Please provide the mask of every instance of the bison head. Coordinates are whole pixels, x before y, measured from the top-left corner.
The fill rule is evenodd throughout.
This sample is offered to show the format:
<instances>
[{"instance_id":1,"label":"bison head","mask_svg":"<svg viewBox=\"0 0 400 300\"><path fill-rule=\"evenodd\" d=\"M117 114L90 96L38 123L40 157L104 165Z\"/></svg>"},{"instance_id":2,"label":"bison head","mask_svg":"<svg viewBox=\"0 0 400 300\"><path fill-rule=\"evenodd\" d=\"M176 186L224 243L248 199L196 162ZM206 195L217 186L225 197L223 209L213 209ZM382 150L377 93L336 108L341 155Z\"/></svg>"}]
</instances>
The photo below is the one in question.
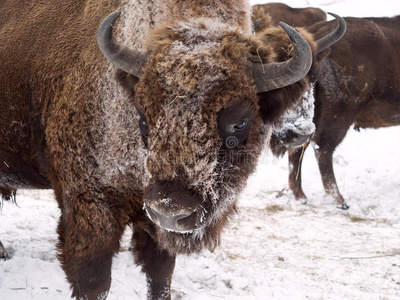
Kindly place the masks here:
<instances>
[{"instance_id":1,"label":"bison head","mask_svg":"<svg viewBox=\"0 0 400 300\"><path fill-rule=\"evenodd\" d=\"M205 247L212 249L218 244L220 231L230 214L236 209L235 204L238 194L245 185L247 179L255 167L266 137L270 132L269 123L262 120L272 119L270 111L259 109L268 100L264 95L269 91L289 85L299 80L307 74L311 64L311 51L307 43L298 32L285 24L281 25L292 41L295 55L286 62L274 63L274 52L269 46L264 46L252 36L245 35L236 28L212 20L204 19L158 27L150 32L147 44L148 54L136 53L116 42L112 36L112 26L118 17L118 11L108 16L102 23L98 31L98 43L105 57L126 74L123 85L132 91L134 104L140 117L139 125L147 152L145 172L149 179L144 191L144 208L148 216L157 226L155 237L161 246L174 253L198 251ZM292 102L288 97L281 103L277 103L273 113L279 115Z\"/></svg>"},{"instance_id":2,"label":"bison head","mask_svg":"<svg viewBox=\"0 0 400 300\"><path fill-rule=\"evenodd\" d=\"M281 118L277 118L271 139L271 147L274 155L280 156L284 154L287 149L295 149L310 141L314 134L315 126L313 122L314 110L314 84L318 79L321 67L328 55L330 50L330 46L339 41L346 31L346 24L345 20L336 14L329 13L338 21L338 25L334 31L329 32L328 22L320 22L303 33L306 37L312 31L314 36L319 36L320 38L314 42L310 42L313 54L313 62L309 72L303 79L292 85L282 89L297 89L297 94L300 100L298 104L285 112ZM281 42L276 46L277 52L278 61L283 61L292 55L287 51L291 47L287 40L287 45L283 47ZM261 39L265 42L271 34L278 35L283 33L276 33L277 28L265 30L259 34ZM275 93L280 96L283 94L276 91L272 91L268 97L273 98Z\"/></svg>"}]
</instances>

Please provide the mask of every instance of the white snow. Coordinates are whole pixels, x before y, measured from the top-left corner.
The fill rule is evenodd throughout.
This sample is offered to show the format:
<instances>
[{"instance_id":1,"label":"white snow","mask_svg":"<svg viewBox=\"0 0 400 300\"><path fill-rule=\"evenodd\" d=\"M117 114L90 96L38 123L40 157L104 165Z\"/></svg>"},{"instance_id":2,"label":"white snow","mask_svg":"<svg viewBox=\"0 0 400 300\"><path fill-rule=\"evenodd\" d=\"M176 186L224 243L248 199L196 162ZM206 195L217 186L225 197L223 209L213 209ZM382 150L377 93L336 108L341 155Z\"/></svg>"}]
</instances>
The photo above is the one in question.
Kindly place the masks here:
<instances>
[{"instance_id":1,"label":"white snow","mask_svg":"<svg viewBox=\"0 0 400 300\"><path fill-rule=\"evenodd\" d=\"M279 160L265 152L256 171L239 200L239 214L224 231L221 246L212 253L206 252L199 255L178 257L172 283L173 299L230 299L400 299L400 127L375 130L349 131L344 141L334 154L334 167L340 190L350 206L348 211L338 210L324 194L312 147L305 152L303 168L303 188L309 199L308 205L302 205L286 192L280 198L276 197L287 184L288 169L286 157ZM17 198L18 206L5 203L0 216L0 238L13 255L12 260L0 261L0 300L49 299L70 299L70 290L57 259L55 247L57 241L56 228L60 213L51 191L18 191ZM129 228L123 237L121 251L113 260L112 274L113 280L108 299L146 299L146 279L135 264L129 251L130 233ZM386 0L370 2L353 0L331 1L298 1L283 1L294 6L318 5L325 10L342 15L367 16L391 16L400 13L400 2ZM253 5L262 1L251 1Z\"/></svg>"}]
</instances>

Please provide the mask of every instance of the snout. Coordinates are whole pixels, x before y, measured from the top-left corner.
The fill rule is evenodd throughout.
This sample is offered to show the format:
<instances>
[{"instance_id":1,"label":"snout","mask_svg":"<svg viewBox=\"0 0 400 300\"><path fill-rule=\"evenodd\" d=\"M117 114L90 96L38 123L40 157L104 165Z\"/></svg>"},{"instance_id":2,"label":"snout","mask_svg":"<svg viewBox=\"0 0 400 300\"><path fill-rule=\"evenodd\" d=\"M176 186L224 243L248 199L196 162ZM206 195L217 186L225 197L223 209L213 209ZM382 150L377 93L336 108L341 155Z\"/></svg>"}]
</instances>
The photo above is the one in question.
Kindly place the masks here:
<instances>
[{"instance_id":1,"label":"snout","mask_svg":"<svg viewBox=\"0 0 400 300\"><path fill-rule=\"evenodd\" d=\"M187 231L191 231L198 228L196 224L197 216L197 212L189 210L183 210L175 212L171 212L170 210L165 210L164 208L157 205L150 205L146 209L152 221L159 226L165 229L172 231L182 232Z\"/></svg>"},{"instance_id":2,"label":"snout","mask_svg":"<svg viewBox=\"0 0 400 300\"><path fill-rule=\"evenodd\" d=\"M182 232L192 231L202 227L204 218L207 212L201 197L195 193L187 189L168 183L150 185L145 194L145 203L144 207L150 219L157 225L169 231Z\"/></svg>"},{"instance_id":3,"label":"snout","mask_svg":"<svg viewBox=\"0 0 400 300\"><path fill-rule=\"evenodd\" d=\"M285 136L282 141L288 149L294 149L298 148L307 143L310 141L314 134L314 132L310 134L302 134L298 132L292 130L288 130L285 135Z\"/></svg>"}]
</instances>

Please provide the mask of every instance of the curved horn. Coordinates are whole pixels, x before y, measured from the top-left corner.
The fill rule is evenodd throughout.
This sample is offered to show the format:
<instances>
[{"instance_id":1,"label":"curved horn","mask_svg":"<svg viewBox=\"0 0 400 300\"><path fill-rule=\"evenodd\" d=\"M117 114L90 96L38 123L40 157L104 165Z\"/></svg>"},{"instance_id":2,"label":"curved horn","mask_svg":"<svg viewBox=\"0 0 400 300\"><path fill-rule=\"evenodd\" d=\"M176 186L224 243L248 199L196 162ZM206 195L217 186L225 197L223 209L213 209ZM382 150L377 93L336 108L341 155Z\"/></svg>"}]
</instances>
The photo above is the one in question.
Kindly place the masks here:
<instances>
[{"instance_id":1,"label":"curved horn","mask_svg":"<svg viewBox=\"0 0 400 300\"><path fill-rule=\"evenodd\" d=\"M265 64L253 64L253 75L257 90L257 92L265 92L287 86L296 82L303 78L308 72L312 63L312 53L309 45L305 39L293 28L282 22L278 23L285 31L289 37L294 47L294 56L289 60L284 62Z\"/></svg>"},{"instance_id":2,"label":"curved horn","mask_svg":"<svg viewBox=\"0 0 400 300\"><path fill-rule=\"evenodd\" d=\"M115 11L106 17L101 23L98 29L97 34L97 39L98 45L104 57L118 68L136 77L138 77L144 73L142 69L146 63L147 55L139 52L135 52L126 47L121 45L117 43L113 37L113 26L120 14L120 11Z\"/></svg>"},{"instance_id":3,"label":"curved horn","mask_svg":"<svg viewBox=\"0 0 400 300\"><path fill-rule=\"evenodd\" d=\"M319 53L326 49L335 43L342 38L345 33L347 28L347 24L345 20L341 17L333 13L327 13L332 16L338 21L338 25L336 29L332 32L323 37L316 42L317 44L317 53Z\"/></svg>"}]
</instances>

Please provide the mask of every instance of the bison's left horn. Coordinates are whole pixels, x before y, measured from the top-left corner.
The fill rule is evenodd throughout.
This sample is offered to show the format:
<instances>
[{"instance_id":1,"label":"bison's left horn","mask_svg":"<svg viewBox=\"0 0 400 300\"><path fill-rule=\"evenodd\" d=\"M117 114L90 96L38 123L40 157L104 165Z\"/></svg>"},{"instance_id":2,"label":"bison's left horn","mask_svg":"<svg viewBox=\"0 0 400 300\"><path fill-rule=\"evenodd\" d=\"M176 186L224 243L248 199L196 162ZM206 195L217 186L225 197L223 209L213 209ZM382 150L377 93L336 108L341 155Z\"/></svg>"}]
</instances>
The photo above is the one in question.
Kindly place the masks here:
<instances>
[{"instance_id":1,"label":"bison's left horn","mask_svg":"<svg viewBox=\"0 0 400 300\"><path fill-rule=\"evenodd\" d=\"M98 45L105 58L115 65L118 68L134 76L139 77L143 74L143 70L142 70L146 63L147 55L139 52L135 52L128 48L117 43L113 37L113 26L120 14L120 11L116 11L107 16L101 23L98 29L97 34L97 39Z\"/></svg>"},{"instance_id":2,"label":"bison's left horn","mask_svg":"<svg viewBox=\"0 0 400 300\"><path fill-rule=\"evenodd\" d=\"M333 16L338 21L338 25L336 29L332 32L327 35L316 41L317 45L317 49L318 53L319 53L326 49L341 39L345 33L347 28L347 24L345 20L341 17L333 13L327 13Z\"/></svg>"},{"instance_id":3,"label":"bison's left horn","mask_svg":"<svg viewBox=\"0 0 400 300\"><path fill-rule=\"evenodd\" d=\"M254 80L258 93L272 90L284 87L294 83L303 78L308 72L312 63L312 53L309 45L305 39L294 29L288 25L280 21L280 25L285 31L289 37L294 47L294 56L287 61L277 63L261 64L253 63L253 74Z\"/></svg>"}]
</instances>

